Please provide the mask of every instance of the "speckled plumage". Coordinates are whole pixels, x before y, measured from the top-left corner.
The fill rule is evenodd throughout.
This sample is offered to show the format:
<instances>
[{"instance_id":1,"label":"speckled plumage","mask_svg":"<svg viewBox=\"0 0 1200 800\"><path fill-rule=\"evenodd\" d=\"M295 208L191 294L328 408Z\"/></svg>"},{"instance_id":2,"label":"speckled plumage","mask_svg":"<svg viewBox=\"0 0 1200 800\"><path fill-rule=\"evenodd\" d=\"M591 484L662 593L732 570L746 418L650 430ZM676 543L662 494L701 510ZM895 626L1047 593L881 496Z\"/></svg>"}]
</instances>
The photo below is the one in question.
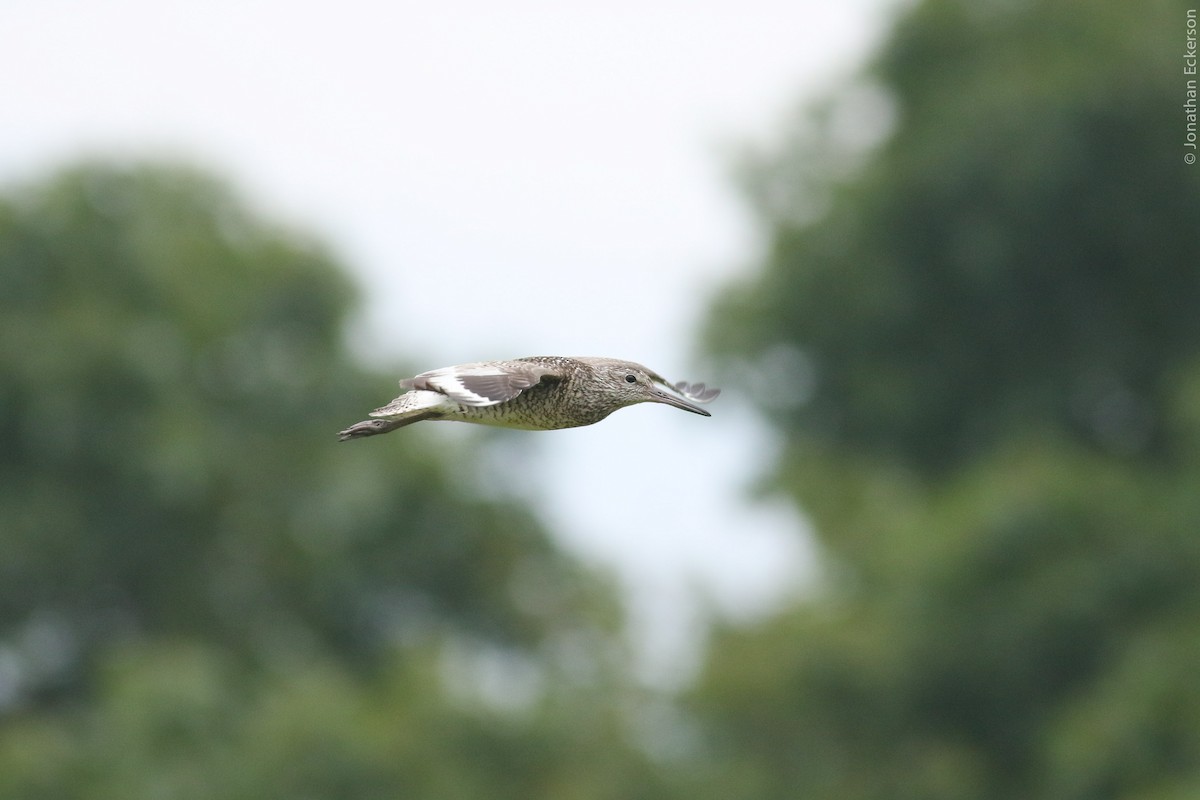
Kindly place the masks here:
<instances>
[{"instance_id":1,"label":"speckled plumage","mask_svg":"<svg viewBox=\"0 0 1200 800\"><path fill-rule=\"evenodd\" d=\"M584 357L538 356L499 361L479 362L429 371L399 382L406 392L370 414L370 418L341 431L338 438L345 440L380 434L423 420L452 420L527 430L551 430L595 424L619 408L643 402L659 402L709 417L708 412L694 405L715 399L720 390L706 388L703 384L670 384L658 374L637 363L616 359Z\"/></svg>"}]
</instances>

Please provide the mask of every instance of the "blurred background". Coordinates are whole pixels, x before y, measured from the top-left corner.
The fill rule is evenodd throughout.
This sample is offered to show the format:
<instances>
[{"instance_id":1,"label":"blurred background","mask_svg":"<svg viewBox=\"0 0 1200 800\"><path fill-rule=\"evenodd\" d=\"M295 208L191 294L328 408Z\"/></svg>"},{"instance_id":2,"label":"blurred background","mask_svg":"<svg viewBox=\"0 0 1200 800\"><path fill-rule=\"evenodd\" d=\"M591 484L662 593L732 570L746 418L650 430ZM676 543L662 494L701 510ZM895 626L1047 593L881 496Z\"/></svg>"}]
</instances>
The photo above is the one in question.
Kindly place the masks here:
<instances>
[{"instance_id":1,"label":"blurred background","mask_svg":"<svg viewBox=\"0 0 1200 800\"><path fill-rule=\"evenodd\" d=\"M0 798L571 798L1194 798L1200 789L1200 168L1187 164L1188 51L1197 18L1186 2L1068 4L1034 0L682 3L443 5L213 3L200 10L135 0L98 5L54 0L0 10L0 523ZM335 432L396 394L396 378L449 363L534 354L610 355L725 388L710 421L643 405L590 428L536 435L431 425L341 446Z\"/></svg>"}]
</instances>

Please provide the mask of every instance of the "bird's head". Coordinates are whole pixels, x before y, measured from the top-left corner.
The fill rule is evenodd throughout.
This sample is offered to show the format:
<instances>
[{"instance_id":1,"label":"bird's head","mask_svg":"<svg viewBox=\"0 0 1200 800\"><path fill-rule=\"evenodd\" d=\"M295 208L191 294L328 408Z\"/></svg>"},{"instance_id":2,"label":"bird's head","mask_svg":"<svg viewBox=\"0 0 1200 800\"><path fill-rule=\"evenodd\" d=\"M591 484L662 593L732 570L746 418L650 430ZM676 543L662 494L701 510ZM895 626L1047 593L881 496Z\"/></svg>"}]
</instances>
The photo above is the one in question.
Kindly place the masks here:
<instances>
[{"instance_id":1,"label":"bird's head","mask_svg":"<svg viewBox=\"0 0 1200 800\"><path fill-rule=\"evenodd\" d=\"M704 384L670 383L654 371L634 362L605 359L598 359L592 362L597 376L607 392L611 392L623 406L646 402L661 403L704 416L712 416L709 412L699 407L696 403L706 403L716 398L721 390L706 388Z\"/></svg>"}]
</instances>

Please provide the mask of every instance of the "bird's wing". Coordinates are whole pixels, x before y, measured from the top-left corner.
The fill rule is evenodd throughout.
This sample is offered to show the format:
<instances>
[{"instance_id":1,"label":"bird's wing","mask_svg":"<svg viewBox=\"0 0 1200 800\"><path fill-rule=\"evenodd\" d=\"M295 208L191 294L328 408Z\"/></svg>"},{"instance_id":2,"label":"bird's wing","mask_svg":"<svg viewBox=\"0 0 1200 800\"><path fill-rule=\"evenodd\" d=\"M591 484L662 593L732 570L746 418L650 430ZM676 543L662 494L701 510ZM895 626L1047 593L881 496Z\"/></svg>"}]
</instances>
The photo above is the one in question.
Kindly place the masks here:
<instances>
[{"instance_id":1,"label":"bird's wing","mask_svg":"<svg viewBox=\"0 0 1200 800\"><path fill-rule=\"evenodd\" d=\"M648 371L652 380L670 389L689 400L700 403L709 403L722 393L720 389L707 387L705 383L691 383L683 381L673 383L668 381L660 375L652 371Z\"/></svg>"},{"instance_id":2,"label":"bird's wing","mask_svg":"<svg viewBox=\"0 0 1200 800\"><path fill-rule=\"evenodd\" d=\"M715 399L720 393L720 389L716 388L709 388L703 383L699 383L677 382L673 387L678 393L691 400L701 403L706 403Z\"/></svg>"},{"instance_id":3,"label":"bird's wing","mask_svg":"<svg viewBox=\"0 0 1200 800\"><path fill-rule=\"evenodd\" d=\"M492 406L513 399L523 391L537 384L544 379L560 379L562 375L542 365L513 361L499 362L484 362L444 368L423 373L413 378L401 381L401 387L439 392L464 405L478 407Z\"/></svg>"}]
</instances>

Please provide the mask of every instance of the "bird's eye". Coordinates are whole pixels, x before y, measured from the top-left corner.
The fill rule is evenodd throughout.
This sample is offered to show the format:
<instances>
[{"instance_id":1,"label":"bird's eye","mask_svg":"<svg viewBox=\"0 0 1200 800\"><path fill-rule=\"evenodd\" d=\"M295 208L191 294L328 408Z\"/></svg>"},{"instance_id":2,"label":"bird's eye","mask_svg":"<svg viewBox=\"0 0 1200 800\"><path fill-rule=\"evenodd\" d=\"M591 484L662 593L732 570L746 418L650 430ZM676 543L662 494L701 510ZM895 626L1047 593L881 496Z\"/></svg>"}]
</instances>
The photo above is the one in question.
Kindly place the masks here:
<instances>
[{"instance_id":1,"label":"bird's eye","mask_svg":"<svg viewBox=\"0 0 1200 800\"><path fill-rule=\"evenodd\" d=\"M627 374L625 377L625 381L629 383L635 383L637 379L634 374Z\"/></svg>"}]
</instances>

